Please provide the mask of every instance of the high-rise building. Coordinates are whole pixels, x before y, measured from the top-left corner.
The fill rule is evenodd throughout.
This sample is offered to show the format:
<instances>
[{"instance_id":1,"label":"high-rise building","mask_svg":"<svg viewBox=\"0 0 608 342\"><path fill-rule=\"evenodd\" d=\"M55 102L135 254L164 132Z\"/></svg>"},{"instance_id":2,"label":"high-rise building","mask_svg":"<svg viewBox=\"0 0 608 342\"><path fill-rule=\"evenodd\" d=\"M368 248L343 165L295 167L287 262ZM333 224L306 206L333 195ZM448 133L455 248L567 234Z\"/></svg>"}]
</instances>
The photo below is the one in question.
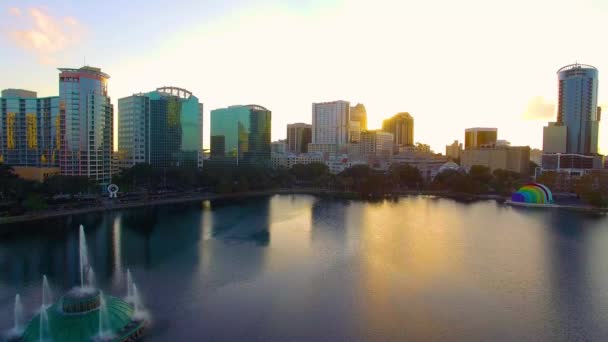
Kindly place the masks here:
<instances>
[{"instance_id":1,"label":"high-rise building","mask_svg":"<svg viewBox=\"0 0 608 342\"><path fill-rule=\"evenodd\" d=\"M463 145L457 140L456 140L450 145L446 145L446 156L451 159L453 160L457 160L461 158L463 151Z\"/></svg>"},{"instance_id":2,"label":"high-rise building","mask_svg":"<svg viewBox=\"0 0 608 342\"><path fill-rule=\"evenodd\" d=\"M118 136L118 148L121 158L125 158L131 166L138 163L147 163L154 167L170 167L187 166L194 167L198 166L199 155L202 154L203 128L203 104L199 103L199 99L187 90L175 87L163 87L151 92L136 94L118 100L118 115L119 119Z\"/></svg>"},{"instance_id":3,"label":"high-rise building","mask_svg":"<svg viewBox=\"0 0 608 342\"><path fill-rule=\"evenodd\" d=\"M367 156L390 157L393 153L394 149L393 140L394 138L392 133L385 132L380 130L372 130L368 131L361 132L361 140L359 144L360 148L360 153Z\"/></svg>"},{"instance_id":4,"label":"high-rise building","mask_svg":"<svg viewBox=\"0 0 608 342\"><path fill-rule=\"evenodd\" d=\"M492 145L496 144L497 140L497 128L470 128L465 130L465 149L479 148L485 145Z\"/></svg>"},{"instance_id":5,"label":"high-rise building","mask_svg":"<svg viewBox=\"0 0 608 342\"><path fill-rule=\"evenodd\" d=\"M357 105L350 107L350 119L351 121L355 121L360 123L359 126L361 131L365 131L368 130L367 123L367 114L365 106L362 104L357 104Z\"/></svg>"},{"instance_id":6,"label":"high-rise building","mask_svg":"<svg viewBox=\"0 0 608 342\"><path fill-rule=\"evenodd\" d=\"M557 71L559 84L558 95L558 101L557 126L566 126L567 130L566 153L589 154L598 154L598 145L599 123L601 111L598 116L598 70L593 66L578 64L579 63L563 67Z\"/></svg>"},{"instance_id":7,"label":"high-rise building","mask_svg":"<svg viewBox=\"0 0 608 342\"><path fill-rule=\"evenodd\" d=\"M346 101L336 101L324 103L313 103L312 108L312 144L331 144L344 145L350 142L350 104Z\"/></svg>"},{"instance_id":8,"label":"high-rise building","mask_svg":"<svg viewBox=\"0 0 608 342\"><path fill-rule=\"evenodd\" d=\"M312 142L312 125L307 124L303 123L296 123L292 124L287 124L287 138L288 148L289 152L298 153L308 153L308 144Z\"/></svg>"},{"instance_id":9,"label":"high-rise building","mask_svg":"<svg viewBox=\"0 0 608 342\"><path fill-rule=\"evenodd\" d=\"M60 144L59 119L59 97L53 97L37 98L36 92L17 89L3 90L0 100L0 163L5 163L14 167L28 167L45 168L58 166L58 152Z\"/></svg>"},{"instance_id":10,"label":"high-rise building","mask_svg":"<svg viewBox=\"0 0 608 342\"><path fill-rule=\"evenodd\" d=\"M79 69L60 68L59 82L60 88L59 119L61 136L59 163L62 175L77 176L86 176L102 184L108 184L111 180L113 141L113 109L107 89L109 76L97 68L86 66Z\"/></svg>"},{"instance_id":11,"label":"high-rise building","mask_svg":"<svg viewBox=\"0 0 608 342\"><path fill-rule=\"evenodd\" d=\"M227 162L239 164L243 163L268 166L270 165L271 148L271 111L259 105L239 105L213 110L211 112L211 162Z\"/></svg>"},{"instance_id":12,"label":"high-rise building","mask_svg":"<svg viewBox=\"0 0 608 342\"><path fill-rule=\"evenodd\" d=\"M350 121L349 124L349 143L356 143L360 141L361 139L361 135L362 131L360 126L360 122L356 121Z\"/></svg>"},{"instance_id":13,"label":"high-rise building","mask_svg":"<svg viewBox=\"0 0 608 342\"><path fill-rule=\"evenodd\" d=\"M550 122L547 126L543 127L543 153L551 154L552 153L567 153L567 127L554 122Z\"/></svg>"},{"instance_id":14,"label":"high-rise building","mask_svg":"<svg viewBox=\"0 0 608 342\"><path fill-rule=\"evenodd\" d=\"M394 144L396 148L403 146L414 146L414 118L410 114L406 112L402 112L397 114L390 118L383 121L382 130L386 132L392 133L394 137Z\"/></svg>"}]
</instances>

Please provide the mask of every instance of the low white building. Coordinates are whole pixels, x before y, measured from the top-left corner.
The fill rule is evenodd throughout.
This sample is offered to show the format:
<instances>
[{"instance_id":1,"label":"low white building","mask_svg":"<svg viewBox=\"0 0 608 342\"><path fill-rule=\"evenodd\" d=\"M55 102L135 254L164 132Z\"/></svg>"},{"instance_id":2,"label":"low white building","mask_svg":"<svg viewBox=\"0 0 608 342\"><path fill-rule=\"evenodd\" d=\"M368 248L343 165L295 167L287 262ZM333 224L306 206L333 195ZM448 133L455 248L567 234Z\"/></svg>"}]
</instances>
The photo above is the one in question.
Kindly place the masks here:
<instances>
[{"instance_id":1,"label":"low white building","mask_svg":"<svg viewBox=\"0 0 608 342\"><path fill-rule=\"evenodd\" d=\"M325 161L323 153L304 153L300 154L286 153L271 153L271 163L273 168L284 168L289 169L297 164L308 164L316 162L319 163L325 163Z\"/></svg>"},{"instance_id":2,"label":"low white building","mask_svg":"<svg viewBox=\"0 0 608 342\"><path fill-rule=\"evenodd\" d=\"M331 155L325 163L328 167L330 172L333 174L338 174L351 167L357 165L367 165L367 162L364 161L351 159L346 153L341 155Z\"/></svg>"}]
</instances>

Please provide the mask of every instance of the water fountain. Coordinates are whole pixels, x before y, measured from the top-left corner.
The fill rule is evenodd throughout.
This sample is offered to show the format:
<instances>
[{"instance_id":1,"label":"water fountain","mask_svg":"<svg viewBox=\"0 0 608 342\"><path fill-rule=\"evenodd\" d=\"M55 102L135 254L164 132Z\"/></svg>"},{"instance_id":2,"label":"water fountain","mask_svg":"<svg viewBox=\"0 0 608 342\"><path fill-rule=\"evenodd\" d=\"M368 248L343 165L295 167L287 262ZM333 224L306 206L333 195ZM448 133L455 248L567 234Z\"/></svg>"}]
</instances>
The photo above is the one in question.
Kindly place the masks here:
<instances>
[{"instance_id":1,"label":"water fountain","mask_svg":"<svg viewBox=\"0 0 608 342\"><path fill-rule=\"evenodd\" d=\"M98 333L96 337L96 341L110 341L116 336L112 333L109 318L107 304L103 292L100 292L99 322Z\"/></svg>"},{"instance_id":2,"label":"water fountain","mask_svg":"<svg viewBox=\"0 0 608 342\"><path fill-rule=\"evenodd\" d=\"M21 332L22 328L23 314L23 308L19 294L18 293L15 297L14 312L14 327L13 329L16 333Z\"/></svg>"},{"instance_id":3,"label":"water fountain","mask_svg":"<svg viewBox=\"0 0 608 342\"><path fill-rule=\"evenodd\" d=\"M15 297L14 310L14 327L7 332L6 337L6 341L17 341L23 331L23 306L21 302L20 296L18 293Z\"/></svg>"},{"instance_id":4,"label":"water fountain","mask_svg":"<svg viewBox=\"0 0 608 342\"><path fill-rule=\"evenodd\" d=\"M133 297L133 281L131 273L129 269L127 269L127 290L126 299L129 300Z\"/></svg>"},{"instance_id":5,"label":"water fountain","mask_svg":"<svg viewBox=\"0 0 608 342\"><path fill-rule=\"evenodd\" d=\"M42 294L42 305L45 309L51 306L53 301L52 291L51 291L49 283L46 275L43 275Z\"/></svg>"},{"instance_id":6,"label":"water fountain","mask_svg":"<svg viewBox=\"0 0 608 342\"><path fill-rule=\"evenodd\" d=\"M58 301L54 302L48 278L43 275L42 288L42 302L39 311L23 329L23 308L19 294L15 298L15 326L9 333L7 341L31 342L86 341L112 342L117 341L135 341L142 337L143 333L149 322L149 316L142 304L141 298L130 273L127 271L127 298L123 300L112 296L106 295L96 287L95 274L89 262L84 227L80 225L79 232L79 268L80 284L61 297Z\"/></svg>"},{"instance_id":7,"label":"water fountain","mask_svg":"<svg viewBox=\"0 0 608 342\"><path fill-rule=\"evenodd\" d=\"M85 274L89 267L88 254L86 240L84 232L84 227L80 224L79 231L79 258L80 272L81 288L85 288Z\"/></svg>"},{"instance_id":8,"label":"water fountain","mask_svg":"<svg viewBox=\"0 0 608 342\"><path fill-rule=\"evenodd\" d=\"M89 266L87 273L87 287L90 288L96 288L96 279L95 274L92 268L92 267Z\"/></svg>"},{"instance_id":9,"label":"water fountain","mask_svg":"<svg viewBox=\"0 0 608 342\"><path fill-rule=\"evenodd\" d=\"M47 308L43 306L41 306L41 311L39 315L39 327L38 331L39 335L39 342L43 342L47 341L47 338L49 338L49 325Z\"/></svg>"}]
</instances>

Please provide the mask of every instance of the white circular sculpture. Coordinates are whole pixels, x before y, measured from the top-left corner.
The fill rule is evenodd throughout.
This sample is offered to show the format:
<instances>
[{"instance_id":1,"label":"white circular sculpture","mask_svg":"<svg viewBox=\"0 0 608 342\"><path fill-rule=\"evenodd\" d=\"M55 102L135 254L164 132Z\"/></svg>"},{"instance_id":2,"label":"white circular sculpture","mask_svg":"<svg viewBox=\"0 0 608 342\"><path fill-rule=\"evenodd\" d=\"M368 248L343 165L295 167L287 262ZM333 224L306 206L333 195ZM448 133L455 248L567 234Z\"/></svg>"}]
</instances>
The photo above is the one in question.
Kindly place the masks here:
<instances>
[{"instance_id":1,"label":"white circular sculpture","mask_svg":"<svg viewBox=\"0 0 608 342\"><path fill-rule=\"evenodd\" d=\"M107 188L109 194L109 198L117 198L117 194L119 190L119 187L115 184L109 184Z\"/></svg>"}]
</instances>

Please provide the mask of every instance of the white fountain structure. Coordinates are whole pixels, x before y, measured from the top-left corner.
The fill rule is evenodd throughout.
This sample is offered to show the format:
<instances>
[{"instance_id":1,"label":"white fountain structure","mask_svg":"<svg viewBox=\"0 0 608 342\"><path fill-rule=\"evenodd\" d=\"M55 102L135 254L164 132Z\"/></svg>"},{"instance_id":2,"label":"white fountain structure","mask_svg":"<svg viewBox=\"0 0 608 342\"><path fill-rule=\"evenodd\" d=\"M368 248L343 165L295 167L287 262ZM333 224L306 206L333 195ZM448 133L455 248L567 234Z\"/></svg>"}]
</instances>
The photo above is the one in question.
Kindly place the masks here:
<instances>
[{"instance_id":1,"label":"white fountain structure","mask_svg":"<svg viewBox=\"0 0 608 342\"><path fill-rule=\"evenodd\" d=\"M14 326L6 335L6 340L10 342L22 341L43 342L55 342L81 340L84 336L87 341L109 342L120 341L135 341L142 337L144 331L150 322L149 314L144 307L138 290L130 270L127 270L127 295L125 300L106 295L96 287L96 281L95 274L89 260L86 239L82 224L79 229L79 267L80 285L72 289L57 302L53 302L53 296L47 275L43 275L42 286L42 302L40 308L28 324L24 326L24 311L19 293L15 296L14 317ZM96 322L97 328L91 329L91 319ZM82 324L73 324L76 319L81 320Z\"/></svg>"}]
</instances>

